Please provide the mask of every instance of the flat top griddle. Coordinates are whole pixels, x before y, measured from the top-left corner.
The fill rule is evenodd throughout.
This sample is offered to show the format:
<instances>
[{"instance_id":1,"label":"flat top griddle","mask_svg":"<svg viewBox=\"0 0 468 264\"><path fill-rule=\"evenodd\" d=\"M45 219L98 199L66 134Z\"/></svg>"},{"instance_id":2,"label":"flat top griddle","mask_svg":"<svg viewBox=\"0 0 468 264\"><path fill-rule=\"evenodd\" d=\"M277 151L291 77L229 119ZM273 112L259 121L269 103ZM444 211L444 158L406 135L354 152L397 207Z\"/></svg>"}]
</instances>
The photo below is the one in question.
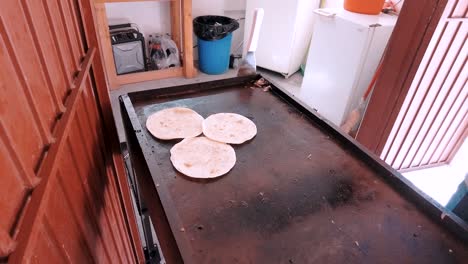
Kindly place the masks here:
<instances>
[{"instance_id":1,"label":"flat top griddle","mask_svg":"<svg viewBox=\"0 0 468 264\"><path fill-rule=\"evenodd\" d=\"M397 261L408 263L460 263L468 258L466 223L450 213L441 219L443 209L406 184L402 177L310 111L292 100L276 87L267 92L250 88L251 78L236 78L227 80L133 93L122 97L122 103L137 139L150 174L142 177L151 177L164 210L160 213L166 216L181 255L185 263L393 263ZM234 112L250 118L257 125L258 133L254 139L241 145L233 145L237 156L237 164L228 174L213 180L195 180L178 173L171 165L169 149L180 140L164 141L153 138L145 127L147 117L158 110L177 106L189 107L205 117L218 112ZM460 235L458 239L452 235L453 231Z\"/></svg>"}]
</instances>

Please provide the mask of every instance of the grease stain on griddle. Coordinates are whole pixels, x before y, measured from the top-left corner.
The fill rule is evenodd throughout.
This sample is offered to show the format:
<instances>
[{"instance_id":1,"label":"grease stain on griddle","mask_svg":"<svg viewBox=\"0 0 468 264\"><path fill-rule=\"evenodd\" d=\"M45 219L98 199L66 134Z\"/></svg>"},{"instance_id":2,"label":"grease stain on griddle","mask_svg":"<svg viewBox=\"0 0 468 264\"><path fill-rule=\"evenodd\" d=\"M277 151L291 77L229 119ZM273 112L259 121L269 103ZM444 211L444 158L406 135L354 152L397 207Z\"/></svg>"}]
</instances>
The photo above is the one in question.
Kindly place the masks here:
<instances>
[{"instance_id":1,"label":"grease stain on griddle","mask_svg":"<svg viewBox=\"0 0 468 264\"><path fill-rule=\"evenodd\" d=\"M341 180L337 181L335 185L333 186L334 188L330 195L326 196L325 197L327 201L333 209L334 208L343 205L347 203L352 199L354 192L353 182L345 179L346 180Z\"/></svg>"},{"instance_id":2,"label":"grease stain on griddle","mask_svg":"<svg viewBox=\"0 0 468 264\"><path fill-rule=\"evenodd\" d=\"M346 206L358 206L360 202L368 202L375 198L375 191L367 184L347 175L345 176L334 171L332 175L325 173L320 176L312 175L294 177L297 181L292 181L288 184L281 186L281 191L277 188L258 192L250 197L238 203L229 203L223 209L205 216L212 218L209 222L216 223L216 229L221 229L227 232L238 232L245 229L259 233L263 236L269 236L287 229L289 225L304 221L308 216L319 213L330 213L326 210L337 210L341 207ZM204 235L210 236L215 234L205 233Z\"/></svg>"},{"instance_id":3,"label":"grease stain on griddle","mask_svg":"<svg viewBox=\"0 0 468 264\"><path fill-rule=\"evenodd\" d=\"M276 192L270 193L264 197L253 197L245 203L250 205L247 207L237 207L232 209L237 211L234 214L238 216L238 220L242 226L261 232L259 233L268 234L278 232L287 227L294 218L303 217L321 210L321 204L319 200L315 199L308 199L303 196L302 192L295 191L290 193Z\"/></svg>"},{"instance_id":4,"label":"grease stain on griddle","mask_svg":"<svg viewBox=\"0 0 468 264\"><path fill-rule=\"evenodd\" d=\"M315 257L321 246L326 254L330 247L335 255L314 259L316 263L353 263L372 262L395 257L395 251L400 258L423 263L446 263L454 260L446 257L449 248L461 256L467 256L466 248L441 235L445 233L417 210L407 211L403 207L404 201L387 183L385 176L364 162L369 159L340 141L340 137L331 136L330 129L326 129L312 120L299 120L299 111L288 114L285 110L288 106L284 101L261 91L242 90L235 87L218 90L214 89L196 94L183 94L163 99L133 99L140 123L145 125L146 115L142 110L150 103L167 108L167 101L176 100L206 116L215 111L239 112L245 116L255 116L260 132L251 145L236 147L236 152L246 151L250 155L241 155L249 162L237 164L233 174L216 182L196 184L178 176L178 181L166 185L176 206L167 209L166 213L179 214L182 222L188 227L186 233L174 232L176 237L194 237L196 242L191 243L194 251L184 248L187 254L200 252L193 262L209 264L208 256L219 263L231 256L239 257L242 263L288 263L289 259L296 263L313 263L310 258ZM162 175L174 175L168 152L172 144L155 140L145 133L150 144L156 147L157 160L167 160L160 168ZM336 193L340 188L333 186L348 179L353 181L351 198L343 199L346 195ZM328 223L331 219L348 225L343 229L350 237L333 231L336 225L321 227L317 223ZM356 248L349 250L350 244L357 240L364 251L366 238L370 244L369 255L363 258ZM262 206L276 207L272 214L261 216ZM431 231L422 235L416 232L418 223ZM337 235L346 238L347 244L333 244ZM337 196L339 201L334 209L327 201ZM268 154L269 158L264 166L258 158ZM261 202L258 192L263 192L269 202ZM313 150L316 154L309 160L305 159ZM269 227L261 227L262 222L271 223ZM203 224L203 230L196 229L196 224ZM276 170L278 175L271 175L270 170ZM284 222L277 225L275 217ZM402 208L402 214L392 207ZM413 254L422 250L428 254ZM379 179L379 186L371 183ZM288 151L290 147L295 148L294 152ZM330 169L334 169L336 174L332 175ZM275 110L275 115L270 114L270 110ZM293 182L294 177L298 179L298 183ZM361 182L367 183L368 190ZM250 203L256 198L257 204ZM245 200L245 208L240 202ZM372 228L376 223L380 228ZM424 236L425 244L420 242ZM232 198L235 203L227 202ZM262 216L262 221L255 222ZM417 233L417 240L412 236ZM223 209L217 212L220 205Z\"/></svg>"}]
</instances>

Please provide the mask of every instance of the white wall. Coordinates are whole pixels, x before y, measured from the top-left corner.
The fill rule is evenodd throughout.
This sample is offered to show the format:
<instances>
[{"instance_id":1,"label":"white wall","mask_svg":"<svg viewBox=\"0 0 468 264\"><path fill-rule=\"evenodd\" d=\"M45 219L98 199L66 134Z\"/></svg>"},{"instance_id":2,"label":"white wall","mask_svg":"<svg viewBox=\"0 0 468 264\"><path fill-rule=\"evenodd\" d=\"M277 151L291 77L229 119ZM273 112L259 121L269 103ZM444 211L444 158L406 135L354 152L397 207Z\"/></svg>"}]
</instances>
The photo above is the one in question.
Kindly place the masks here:
<instances>
[{"instance_id":1,"label":"white wall","mask_svg":"<svg viewBox=\"0 0 468 264\"><path fill-rule=\"evenodd\" d=\"M146 38L149 34L156 33L170 33L171 29L170 20L170 7L169 2L159 1L146 1L144 2L120 3L106 3L106 12L110 25L129 22L137 24ZM193 18L203 15L222 15L237 19L245 17L246 0L192 0L192 14ZM243 20L240 20L240 28L233 33L232 51L242 42L244 33L243 24ZM197 49L195 49L195 58L197 58ZM194 45L196 45L196 38L194 35Z\"/></svg>"},{"instance_id":2,"label":"white wall","mask_svg":"<svg viewBox=\"0 0 468 264\"><path fill-rule=\"evenodd\" d=\"M245 18L246 0L192 0L192 14L193 18L198 16L209 15L220 15L229 17L235 19ZM244 20L239 20L240 27L233 34L233 38L232 42L231 53L236 52L235 49L240 45L243 40L244 30ZM242 53L242 46L237 53L240 54ZM196 45L196 38L194 35L194 45ZM197 51L195 48L195 58L197 58Z\"/></svg>"},{"instance_id":3,"label":"white wall","mask_svg":"<svg viewBox=\"0 0 468 264\"><path fill-rule=\"evenodd\" d=\"M169 2L161 1L146 1L142 2L122 3L107 3L106 8L107 16L109 20L109 24L115 24L131 22L139 26L140 30L146 37L150 34L155 33L170 33L171 29L170 18L170 9ZM237 19L245 17L246 0L192 0L192 14L193 18L203 15L222 15ZM242 53L242 45L237 52L233 51L242 43L244 34L244 20L239 20L240 28L233 33L233 37L231 53ZM323 7L334 7L339 8L343 6L343 0L322 0ZM194 58L198 59L196 47L194 50ZM404 0L402 0L397 7L401 8ZM196 38L194 35L194 45L196 45ZM398 3L398 0L393 1Z\"/></svg>"},{"instance_id":4,"label":"white wall","mask_svg":"<svg viewBox=\"0 0 468 264\"><path fill-rule=\"evenodd\" d=\"M402 1L398 2L398 0L395 0L392 2L397 3L398 3L395 7L397 12L400 12L401 11L401 7L402 7L405 0L400 0Z\"/></svg>"},{"instance_id":5,"label":"white wall","mask_svg":"<svg viewBox=\"0 0 468 264\"><path fill-rule=\"evenodd\" d=\"M338 8L343 7L343 1L345 0L322 0L322 8Z\"/></svg>"},{"instance_id":6,"label":"white wall","mask_svg":"<svg viewBox=\"0 0 468 264\"><path fill-rule=\"evenodd\" d=\"M106 11L109 22L110 25L130 22L137 24L141 32L146 36L153 33L170 33L171 29L170 20L170 7L169 2L157 1L145 1L143 2L111 3L106 3Z\"/></svg>"}]
</instances>

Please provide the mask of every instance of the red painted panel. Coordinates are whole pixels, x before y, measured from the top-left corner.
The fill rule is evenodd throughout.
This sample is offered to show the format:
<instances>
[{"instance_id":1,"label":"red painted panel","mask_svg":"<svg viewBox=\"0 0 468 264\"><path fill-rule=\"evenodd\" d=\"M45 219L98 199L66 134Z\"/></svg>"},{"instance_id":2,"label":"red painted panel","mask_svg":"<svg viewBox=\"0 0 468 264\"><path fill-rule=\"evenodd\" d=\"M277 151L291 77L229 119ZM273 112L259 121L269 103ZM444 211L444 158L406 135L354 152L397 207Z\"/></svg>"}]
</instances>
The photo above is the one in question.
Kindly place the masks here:
<instances>
[{"instance_id":1,"label":"red painted panel","mask_svg":"<svg viewBox=\"0 0 468 264\"><path fill-rule=\"evenodd\" d=\"M18 75L19 86L15 87L17 91L23 91L28 99L28 105L33 111L37 111L37 116L35 116L35 120L40 128L49 140L55 122L57 113L53 103L51 95L48 89L45 89L46 80L40 70L42 66L36 49L34 48L35 44L23 9L18 3L5 8L0 8L0 12L5 27L1 29L4 38L6 51L10 58L11 64L14 68L16 77Z\"/></svg>"},{"instance_id":2,"label":"red painted panel","mask_svg":"<svg viewBox=\"0 0 468 264\"><path fill-rule=\"evenodd\" d=\"M50 80L50 84L55 92L58 94L59 99L64 100L67 90L68 85L60 62L59 52L58 47L59 43L54 42L54 38L50 26L42 1L32 0L22 0L25 11L29 13L31 21L37 35L37 39L35 42L35 46L41 47L37 51L43 56L44 60L43 66L46 75Z\"/></svg>"},{"instance_id":3,"label":"red painted panel","mask_svg":"<svg viewBox=\"0 0 468 264\"><path fill-rule=\"evenodd\" d=\"M51 192L45 209L47 212L42 220L48 227L48 235L60 244L59 248L54 249L62 252L66 257L68 263L89 263L92 259L90 252L90 248L87 246L83 231L79 229L78 221L83 221L73 214L73 206L82 206L82 202L73 198L74 193L68 193L65 189L62 177L67 177L59 170L57 176L52 183L55 187Z\"/></svg>"},{"instance_id":4,"label":"red painted panel","mask_svg":"<svg viewBox=\"0 0 468 264\"><path fill-rule=\"evenodd\" d=\"M49 0L36 1L28 0L4 0L0 12L0 91L0 167L0 217L0 262L6 260L13 263L132 263L142 256L141 248L136 248L127 224L135 225L134 219L125 219L129 212L123 213L122 195L117 187L114 166L104 133L100 107L94 94L96 87L90 76L91 66L99 55L96 46L85 47L83 40L84 25L89 26L92 20L82 23L82 17L77 17L75 1ZM87 15L90 20L90 11L88 6Z\"/></svg>"},{"instance_id":5,"label":"red painted panel","mask_svg":"<svg viewBox=\"0 0 468 264\"><path fill-rule=\"evenodd\" d=\"M26 192L25 185L19 170L16 167L4 143L0 140L0 163L0 167L2 171L6 172L1 179L0 196L0 208L2 208L2 215L0 218L0 229L8 231L12 229L16 216L20 211Z\"/></svg>"},{"instance_id":6,"label":"red painted panel","mask_svg":"<svg viewBox=\"0 0 468 264\"><path fill-rule=\"evenodd\" d=\"M25 95L22 91L20 81L15 72L12 59L7 52L5 42L8 37L0 28L0 60L2 67L0 67L0 91L2 95L0 98L0 111L1 119L0 121L5 129L2 133L11 144L14 149L27 168L31 169L35 167L38 161L43 148L46 143L41 136L38 126L35 122L34 114L29 106ZM3 23L0 16L0 24ZM19 124L18 120L23 120Z\"/></svg>"},{"instance_id":7,"label":"red painted panel","mask_svg":"<svg viewBox=\"0 0 468 264\"><path fill-rule=\"evenodd\" d=\"M84 219L88 219L87 221L83 221L87 227L84 228L88 237L91 237L90 245L94 245L92 253L96 256L95 258L99 263L110 262L110 249L111 243L104 243L108 237L108 230L103 225L99 224L101 216L101 209L98 208L99 202L99 196L96 190L99 186L96 181L97 179L94 174L86 173L92 171L89 163L82 164L82 161L86 159L84 151L81 144L70 144L69 141L67 150L70 154L69 159L64 167L64 174L67 174L67 170L74 170L79 176L79 184L71 181L71 185L75 188L80 187L80 192L83 192L84 196L84 204L83 209L86 216ZM78 138L76 135L75 130L73 130L70 138Z\"/></svg>"},{"instance_id":8,"label":"red painted panel","mask_svg":"<svg viewBox=\"0 0 468 264\"><path fill-rule=\"evenodd\" d=\"M72 77L76 71L76 67L74 61L73 54L69 44L67 40L66 32L67 30L61 18L58 3L56 0L43 0L44 4L48 20L49 20L49 26L54 34L52 35L54 36L53 41L58 42L59 57L62 61L62 67L64 67L67 80L69 81L69 85L73 84L72 83ZM68 90L71 87L67 87Z\"/></svg>"},{"instance_id":9,"label":"red painted panel","mask_svg":"<svg viewBox=\"0 0 468 264\"><path fill-rule=\"evenodd\" d=\"M61 252L58 248L59 247L58 243L51 238L47 232L42 224L38 224L40 230L37 235L37 242L34 249L35 253L31 256L30 261L32 263L42 264L45 263L66 263L66 258Z\"/></svg>"},{"instance_id":10,"label":"red painted panel","mask_svg":"<svg viewBox=\"0 0 468 264\"><path fill-rule=\"evenodd\" d=\"M105 231L107 236L106 240L111 246L111 248L118 249L112 255L121 262L124 262L120 252L124 252L122 245L123 239L118 236L118 229L111 229L111 227L116 227L116 220L111 208L113 202L109 197L110 188L109 179L105 173L105 167L102 161L102 155L98 146L100 139L93 137L91 133L92 128L91 123L87 123L82 120L84 116L84 110L80 102L77 107L80 111L76 118L76 126L74 130L78 132L78 138L85 150L86 157L83 161L88 163L89 170L94 175L92 176L93 182L90 183L94 193L93 199L96 203L96 213L103 222L103 225L109 228L109 231Z\"/></svg>"}]
</instances>

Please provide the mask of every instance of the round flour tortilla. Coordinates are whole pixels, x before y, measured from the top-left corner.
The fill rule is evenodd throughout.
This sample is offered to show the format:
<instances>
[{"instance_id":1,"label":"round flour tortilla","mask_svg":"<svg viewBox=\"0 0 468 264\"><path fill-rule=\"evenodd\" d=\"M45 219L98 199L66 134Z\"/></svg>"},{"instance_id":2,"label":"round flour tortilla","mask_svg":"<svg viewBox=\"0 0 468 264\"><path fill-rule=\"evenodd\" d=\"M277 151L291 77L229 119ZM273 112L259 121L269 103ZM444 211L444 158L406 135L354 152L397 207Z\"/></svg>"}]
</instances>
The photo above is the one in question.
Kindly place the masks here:
<instances>
[{"instance_id":1,"label":"round flour tortilla","mask_svg":"<svg viewBox=\"0 0 468 264\"><path fill-rule=\"evenodd\" d=\"M256 125L249 119L241 115L233 113L219 113L210 116L203 121L203 132L205 136L211 139L221 142L232 144L240 144L251 139L256 135L257 131Z\"/></svg>"},{"instance_id":2,"label":"round flour tortilla","mask_svg":"<svg viewBox=\"0 0 468 264\"><path fill-rule=\"evenodd\" d=\"M196 137L194 138L187 138L176 144L170 150L171 155L170 159L176 170L190 177L197 178L213 178L218 177L227 173L233 168L236 162L236 157L234 149L230 145L212 140L205 137Z\"/></svg>"},{"instance_id":3,"label":"round flour tortilla","mask_svg":"<svg viewBox=\"0 0 468 264\"><path fill-rule=\"evenodd\" d=\"M150 115L146 122L146 126L150 133L158 139L167 140L182 138L195 137L202 133L202 127L203 117L189 108L177 107L164 109Z\"/></svg>"}]
</instances>

